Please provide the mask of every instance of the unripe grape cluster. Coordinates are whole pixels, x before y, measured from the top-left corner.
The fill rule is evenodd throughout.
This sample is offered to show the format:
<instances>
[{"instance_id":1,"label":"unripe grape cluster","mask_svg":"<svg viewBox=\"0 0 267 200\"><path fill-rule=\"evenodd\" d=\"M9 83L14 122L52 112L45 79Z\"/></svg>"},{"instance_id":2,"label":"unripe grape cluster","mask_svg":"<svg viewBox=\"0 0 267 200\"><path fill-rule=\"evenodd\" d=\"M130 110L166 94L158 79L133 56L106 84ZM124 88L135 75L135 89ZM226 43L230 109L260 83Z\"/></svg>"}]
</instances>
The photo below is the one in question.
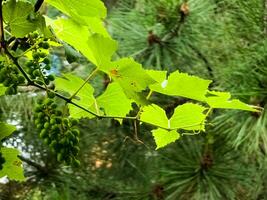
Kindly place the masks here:
<instances>
[{"instance_id":1,"label":"unripe grape cluster","mask_svg":"<svg viewBox=\"0 0 267 200\"><path fill-rule=\"evenodd\" d=\"M49 145L51 149L57 156L57 160L60 162L64 162L68 165L72 164L72 165L76 166L80 166L80 162L76 158L80 150L78 145L79 143L79 136L80 132L77 128L78 121L75 119L64 117L64 115L55 102L54 95L51 91L47 93L48 98L39 99L37 107L35 109L35 123L37 128L40 132L39 136L43 139L45 144Z\"/></svg>"},{"instance_id":2,"label":"unripe grape cluster","mask_svg":"<svg viewBox=\"0 0 267 200\"><path fill-rule=\"evenodd\" d=\"M3 165L5 162L6 161L2 154L2 152L0 152L0 170L4 169L3 168Z\"/></svg>"},{"instance_id":3,"label":"unripe grape cluster","mask_svg":"<svg viewBox=\"0 0 267 200\"><path fill-rule=\"evenodd\" d=\"M32 59L27 61L26 64L26 70L32 80L41 85L49 85L51 81L54 81L55 77L51 74L48 75L47 73L51 68L50 61L48 57L48 53L46 53L47 49L51 48L50 47L49 42L39 38L37 33L32 33L30 37L31 37L32 42L35 43L36 47L32 50Z\"/></svg>"},{"instance_id":4,"label":"unripe grape cluster","mask_svg":"<svg viewBox=\"0 0 267 200\"><path fill-rule=\"evenodd\" d=\"M15 65L6 64L5 62L1 62L0 65L0 83L7 87L6 91L5 92L6 95L12 95L17 94L17 89L18 85L22 84L25 82L25 78L21 75L19 71Z\"/></svg>"}]
</instances>

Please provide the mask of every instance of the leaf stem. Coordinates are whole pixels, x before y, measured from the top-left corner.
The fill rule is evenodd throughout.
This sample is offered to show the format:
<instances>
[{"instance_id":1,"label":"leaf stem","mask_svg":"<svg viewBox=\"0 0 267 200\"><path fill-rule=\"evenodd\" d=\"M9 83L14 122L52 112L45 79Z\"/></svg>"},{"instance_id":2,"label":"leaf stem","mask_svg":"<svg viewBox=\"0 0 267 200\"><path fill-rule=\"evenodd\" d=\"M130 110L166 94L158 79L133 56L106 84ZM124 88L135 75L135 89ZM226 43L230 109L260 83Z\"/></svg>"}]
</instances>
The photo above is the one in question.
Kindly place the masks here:
<instances>
[{"instance_id":1,"label":"leaf stem","mask_svg":"<svg viewBox=\"0 0 267 200\"><path fill-rule=\"evenodd\" d=\"M78 89L69 99L72 100L80 91L88 82L98 71L98 68L97 68L91 73L90 74L86 79L84 82Z\"/></svg>"}]
</instances>

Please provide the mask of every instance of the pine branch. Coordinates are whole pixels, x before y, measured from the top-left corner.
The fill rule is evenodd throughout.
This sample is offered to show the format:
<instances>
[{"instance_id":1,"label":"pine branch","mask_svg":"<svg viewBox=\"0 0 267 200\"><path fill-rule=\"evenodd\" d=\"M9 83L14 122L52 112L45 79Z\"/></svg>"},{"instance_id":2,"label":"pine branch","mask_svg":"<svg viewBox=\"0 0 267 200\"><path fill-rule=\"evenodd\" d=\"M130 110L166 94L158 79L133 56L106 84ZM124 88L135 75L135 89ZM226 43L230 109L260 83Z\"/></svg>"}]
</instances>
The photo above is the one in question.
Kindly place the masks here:
<instances>
[{"instance_id":1,"label":"pine branch","mask_svg":"<svg viewBox=\"0 0 267 200\"><path fill-rule=\"evenodd\" d=\"M210 77L213 77L213 72L212 67L210 63L204 54L202 54L202 52L196 47L189 43L188 45L197 55L202 61L203 59L203 63L204 62L206 66Z\"/></svg>"}]
</instances>

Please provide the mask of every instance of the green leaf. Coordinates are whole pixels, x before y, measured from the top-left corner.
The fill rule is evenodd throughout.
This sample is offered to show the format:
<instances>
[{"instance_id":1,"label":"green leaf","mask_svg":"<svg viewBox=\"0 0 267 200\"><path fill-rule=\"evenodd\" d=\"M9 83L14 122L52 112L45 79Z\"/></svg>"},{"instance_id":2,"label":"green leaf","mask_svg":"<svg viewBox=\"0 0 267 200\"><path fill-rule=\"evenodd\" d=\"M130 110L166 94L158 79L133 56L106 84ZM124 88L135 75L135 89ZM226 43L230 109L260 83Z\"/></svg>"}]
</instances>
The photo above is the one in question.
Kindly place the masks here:
<instances>
[{"instance_id":1,"label":"green leaf","mask_svg":"<svg viewBox=\"0 0 267 200\"><path fill-rule=\"evenodd\" d=\"M91 1L85 0L74 1L72 0L46 0L46 2L47 2L75 20L80 23L84 23L88 20L88 16L90 18L105 18L107 13L104 3L99 0L89 0Z\"/></svg>"},{"instance_id":2,"label":"green leaf","mask_svg":"<svg viewBox=\"0 0 267 200\"><path fill-rule=\"evenodd\" d=\"M167 71L163 71L151 70L146 70L149 75L157 82L149 86L152 91L161 91L167 83Z\"/></svg>"},{"instance_id":3,"label":"green leaf","mask_svg":"<svg viewBox=\"0 0 267 200\"><path fill-rule=\"evenodd\" d=\"M178 96L201 101L205 101L206 97L205 96L208 90L209 85L212 81L203 79L200 78L195 76L191 76L185 73L181 73L177 71L170 74L170 75L167 80L162 81L159 85L159 83L150 86L151 89L157 92L168 95L173 96Z\"/></svg>"},{"instance_id":4,"label":"green leaf","mask_svg":"<svg viewBox=\"0 0 267 200\"><path fill-rule=\"evenodd\" d=\"M191 103L186 103L184 104L179 106L175 108L174 113L171 118L170 121L170 127L174 129L194 130L204 130L205 128L205 123L206 115L202 113L208 108L206 108L200 105Z\"/></svg>"},{"instance_id":5,"label":"green leaf","mask_svg":"<svg viewBox=\"0 0 267 200\"><path fill-rule=\"evenodd\" d=\"M6 86L5 88L1 83L0 86L0 96L4 95L6 90Z\"/></svg>"},{"instance_id":6,"label":"green leaf","mask_svg":"<svg viewBox=\"0 0 267 200\"><path fill-rule=\"evenodd\" d=\"M0 122L0 141L6 137L12 134L16 129L16 127L12 125L7 124Z\"/></svg>"},{"instance_id":7,"label":"green leaf","mask_svg":"<svg viewBox=\"0 0 267 200\"><path fill-rule=\"evenodd\" d=\"M209 96L206 98L206 102L213 108L217 108L232 109L247 110L245 111L259 112L259 107L249 105L244 103L239 100L235 99L231 99L231 94L226 92L222 92L210 91L208 93Z\"/></svg>"},{"instance_id":8,"label":"green leaf","mask_svg":"<svg viewBox=\"0 0 267 200\"><path fill-rule=\"evenodd\" d=\"M53 22L53 29L56 36L60 39L64 41L69 44L77 50L81 52L86 58L101 69L104 68L103 66L111 60L111 56L113 55L117 48L117 42L111 39L111 38L95 32L95 30L89 31L89 27L81 25L72 20L63 19L59 19Z\"/></svg>"},{"instance_id":9,"label":"green leaf","mask_svg":"<svg viewBox=\"0 0 267 200\"><path fill-rule=\"evenodd\" d=\"M44 23L44 18L38 14L36 14L35 15L33 6L30 2L22 1L11 0L6 2L3 5L3 16L5 23L9 25L13 36L21 38L23 37L29 33L36 30L38 27L43 25Z\"/></svg>"},{"instance_id":10,"label":"green leaf","mask_svg":"<svg viewBox=\"0 0 267 200\"><path fill-rule=\"evenodd\" d=\"M162 129L158 128L160 129L153 130L152 133L153 136L157 146L156 150L157 149L161 148L163 147L173 142L174 142L180 138L180 134L178 133L176 132L178 131L172 130L174 131L169 131Z\"/></svg>"},{"instance_id":11,"label":"green leaf","mask_svg":"<svg viewBox=\"0 0 267 200\"><path fill-rule=\"evenodd\" d=\"M127 98L119 84L114 82L114 83L109 84L106 90L102 95L97 98L97 101L99 109L103 109L105 114L111 116L116 116L125 117L129 112L132 108L131 103L132 105L132 101ZM122 120L118 120L121 122L122 122Z\"/></svg>"},{"instance_id":12,"label":"green leaf","mask_svg":"<svg viewBox=\"0 0 267 200\"><path fill-rule=\"evenodd\" d=\"M155 83L156 81L150 77L142 67L142 65L136 62L131 58L123 58L119 60L111 63L111 67L109 67L109 74L112 78L113 80L117 82L123 87L126 92L129 91L139 92L146 89L149 85Z\"/></svg>"},{"instance_id":13,"label":"green leaf","mask_svg":"<svg viewBox=\"0 0 267 200\"><path fill-rule=\"evenodd\" d=\"M100 70L103 69L105 70L106 66L110 63L112 55L114 54L118 47L118 45L116 41L110 38L105 37L99 34L93 34L88 38L88 42L87 43L89 48L88 49L88 55L91 54L88 57L89 60L98 66Z\"/></svg>"},{"instance_id":14,"label":"green leaf","mask_svg":"<svg viewBox=\"0 0 267 200\"><path fill-rule=\"evenodd\" d=\"M55 83L57 91L58 90L67 92L69 95L68 97L76 93L77 90L84 84L84 80L74 75L70 74L66 74L65 73L64 78L56 78ZM95 100L93 93L94 93L94 88L88 83L86 83L82 89L79 92L73 99L73 103L74 102L83 107L87 109L90 109L93 104L94 104ZM71 118L72 117L77 118L83 117L87 117L92 118L93 116L85 111L84 111L77 107L72 105L69 105Z\"/></svg>"},{"instance_id":15,"label":"green leaf","mask_svg":"<svg viewBox=\"0 0 267 200\"><path fill-rule=\"evenodd\" d=\"M191 103L186 103L184 104L179 106L175 108L174 113L170 119L168 119L164 110L158 106L154 104L147 106L144 107L141 114L140 119L143 122L165 129L173 129L178 130L176 129L193 130L204 130L205 125L205 121L206 115L202 113L208 108L195 104Z\"/></svg>"},{"instance_id":16,"label":"green leaf","mask_svg":"<svg viewBox=\"0 0 267 200\"><path fill-rule=\"evenodd\" d=\"M170 127L169 121L166 115L164 110L158 106L154 104L148 106L145 106L143 109L140 118L141 121L153 125L164 128L169 129Z\"/></svg>"},{"instance_id":17,"label":"green leaf","mask_svg":"<svg viewBox=\"0 0 267 200\"><path fill-rule=\"evenodd\" d=\"M9 148L3 148L1 149L4 159L5 157L6 162L4 163L3 168L4 169L0 170L0 177L2 177L7 176L9 179L19 181L24 181L25 179L23 172L22 164L21 160L17 157L20 153L19 152L17 149Z\"/></svg>"}]
</instances>

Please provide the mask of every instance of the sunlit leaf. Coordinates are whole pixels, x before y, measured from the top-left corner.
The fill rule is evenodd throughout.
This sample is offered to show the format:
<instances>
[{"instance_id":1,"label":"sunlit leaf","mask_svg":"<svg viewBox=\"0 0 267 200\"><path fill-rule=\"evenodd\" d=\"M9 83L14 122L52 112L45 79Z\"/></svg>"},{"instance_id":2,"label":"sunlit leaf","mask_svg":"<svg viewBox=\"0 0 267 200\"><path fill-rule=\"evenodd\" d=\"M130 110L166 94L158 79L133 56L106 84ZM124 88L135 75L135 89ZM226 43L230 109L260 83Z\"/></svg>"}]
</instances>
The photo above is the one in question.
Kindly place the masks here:
<instances>
[{"instance_id":1,"label":"sunlit leaf","mask_svg":"<svg viewBox=\"0 0 267 200\"><path fill-rule=\"evenodd\" d=\"M249 111L258 112L259 110L259 108L258 107L249 105L244 103L239 100L235 99L231 99L231 94L227 92L223 92L209 91L209 95L206 99L206 102L213 108L233 109L245 110Z\"/></svg>"},{"instance_id":2,"label":"sunlit leaf","mask_svg":"<svg viewBox=\"0 0 267 200\"><path fill-rule=\"evenodd\" d=\"M132 108L131 106L132 102L131 100L127 98L119 84L114 82L114 83L109 84L106 90L102 95L97 98L97 102L99 109L103 109L105 114L111 116L116 116L125 117L129 112ZM120 122L123 120L119 120Z\"/></svg>"},{"instance_id":3,"label":"sunlit leaf","mask_svg":"<svg viewBox=\"0 0 267 200\"><path fill-rule=\"evenodd\" d=\"M11 180L24 181L25 179L23 172L22 164L21 160L17 157L20 153L17 149L9 148L1 148L2 154L5 159L5 162L1 171L0 169L0 178L6 176Z\"/></svg>"},{"instance_id":4,"label":"sunlit leaf","mask_svg":"<svg viewBox=\"0 0 267 200\"><path fill-rule=\"evenodd\" d=\"M150 88L157 92L168 95L173 96L178 96L201 101L205 101L206 97L205 96L208 91L208 87L211 82L210 80L201 79L201 78L195 76L191 76L185 73L181 73L177 71L172 73L171 73L167 79L161 82L161 84L156 84L155 86L151 85Z\"/></svg>"},{"instance_id":5,"label":"sunlit leaf","mask_svg":"<svg viewBox=\"0 0 267 200\"><path fill-rule=\"evenodd\" d=\"M16 127L12 125L7 124L0 122L0 141L6 137L12 134L16 129Z\"/></svg>"},{"instance_id":6,"label":"sunlit leaf","mask_svg":"<svg viewBox=\"0 0 267 200\"><path fill-rule=\"evenodd\" d=\"M163 147L173 142L174 142L180 138L180 134L178 133L176 133L178 132L174 130L172 131L168 131L160 128L155 130L154 131L153 129L152 134L156 143L157 147L156 149L162 148Z\"/></svg>"},{"instance_id":7,"label":"sunlit leaf","mask_svg":"<svg viewBox=\"0 0 267 200\"><path fill-rule=\"evenodd\" d=\"M203 112L208 108L206 108L200 105L191 103L186 103L184 104L179 106L175 108L174 113L171 118L170 120L170 124L171 128L177 129L192 130L204 130L205 128L205 122L206 116Z\"/></svg>"}]
</instances>

